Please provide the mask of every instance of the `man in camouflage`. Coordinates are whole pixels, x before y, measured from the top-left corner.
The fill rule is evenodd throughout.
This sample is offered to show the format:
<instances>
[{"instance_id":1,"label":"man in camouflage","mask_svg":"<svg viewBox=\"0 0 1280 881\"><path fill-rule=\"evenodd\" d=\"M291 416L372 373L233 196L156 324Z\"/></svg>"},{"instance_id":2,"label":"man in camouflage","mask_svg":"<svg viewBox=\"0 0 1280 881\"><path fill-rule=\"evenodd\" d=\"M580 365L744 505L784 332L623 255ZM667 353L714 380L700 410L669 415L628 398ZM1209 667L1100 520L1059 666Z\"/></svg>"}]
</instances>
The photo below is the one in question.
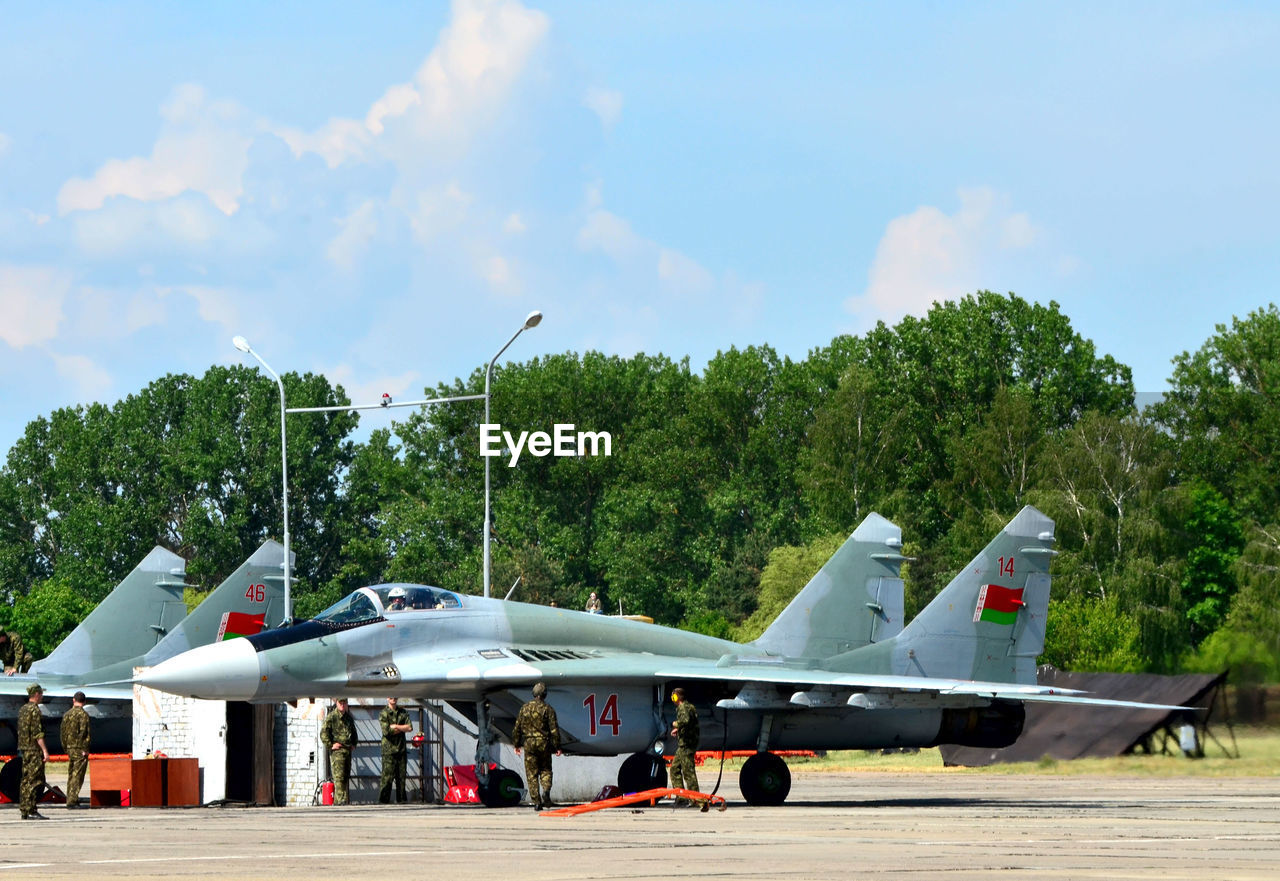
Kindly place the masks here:
<instances>
[{"instance_id":1,"label":"man in camouflage","mask_svg":"<svg viewBox=\"0 0 1280 881\"><path fill-rule=\"evenodd\" d=\"M518 756L524 750L526 782L535 812L551 805L552 769L552 753L560 755L560 735L555 711L545 701L547 689L544 683L538 682L533 687L533 699L522 706L518 714L512 736L512 743Z\"/></svg>"},{"instance_id":2,"label":"man in camouflage","mask_svg":"<svg viewBox=\"0 0 1280 881\"><path fill-rule=\"evenodd\" d=\"M381 746L381 755L382 765L379 798L379 803L389 804L393 780L395 784L397 802L402 803L407 801L406 792L407 756L406 735L412 728L408 714L404 709L398 707L398 698L389 696L386 707L380 713L379 720L382 733Z\"/></svg>"},{"instance_id":3,"label":"man in camouflage","mask_svg":"<svg viewBox=\"0 0 1280 881\"><path fill-rule=\"evenodd\" d=\"M90 743L90 719L84 708L86 697L82 691L77 691L73 697L73 706L63 716L60 727L61 741L68 758L68 783L66 807L72 809L80 807L79 796L87 768L88 754Z\"/></svg>"},{"instance_id":4,"label":"man in camouflage","mask_svg":"<svg viewBox=\"0 0 1280 881\"><path fill-rule=\"evenodd\" d=\"M26 673L30 667L33 661L32 655L25 648L20 635L14 631L0 631L0 661L3 665L5 674L11 676L17 672Z\"/></svg>"},{"instance_id":5,"label":"man in camouflage","mask_svg":"<svg viewBox=\"0 0 1280 881\"><path fill-rule=\"evenodd\" d=\"M45 740L44 719L39 707L44 692L39 684L33 684L28 687L28 701L20 710L18 720L18 746L22 761L22 774L19 804L22 819L47 819L36 810L36 804L45 787L45 765L49 755Z\"/></svg>"},{"instance_id":6,"label":"man in camouflage","mask_svg":"<svg viewBox=\"0 0 1280 881\"><path fill-rule=\"evenodd\" d=\"M670 787L700 791L695 769L695 753L700 741L700 731L697 712L693 704L686 700L683 688L675 688L672 693L672 699L677 705L676 719L670 734L677 738L677 749L670 770ZM684 799L676 799L676 805L694 805L692 801Z\"/></svg>"},{"instance_id":7,"label":"man in camouflage","mask_svg":"<svg viewBox=\"0 0 1280 881\"><path fill-rule=\"evenodd\" d=\"M349 793L348 788L351 759L356 740L356 732L354 720L348 708L347 698L337 698L334 707L324 720L320 736L328 751L335 793L334 802L337 806L349 804Z\"/></svg>"}]
</instances>

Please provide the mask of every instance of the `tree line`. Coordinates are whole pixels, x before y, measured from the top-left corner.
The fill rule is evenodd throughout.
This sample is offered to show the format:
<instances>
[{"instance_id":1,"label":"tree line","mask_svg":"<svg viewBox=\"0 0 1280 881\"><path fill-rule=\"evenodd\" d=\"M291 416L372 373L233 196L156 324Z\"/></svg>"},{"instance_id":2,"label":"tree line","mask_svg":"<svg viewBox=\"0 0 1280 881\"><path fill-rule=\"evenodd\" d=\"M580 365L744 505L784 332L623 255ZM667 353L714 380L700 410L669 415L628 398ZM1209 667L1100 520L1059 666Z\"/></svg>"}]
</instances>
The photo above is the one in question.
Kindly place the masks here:
<instances>
[{"instance_id":1,"label":"tree line","mask_svg":"<svg viewBox=\"0 0 1280 881\"><path fill-rule=\"evenodd\" d=\"M577 608L595 590L609 608L720 636L750 640L768 623L866 514L876 510L904 528L908 615L915 613L1025 504L1035 504L1056 520L1058 545L1045 660L1068 669L1166 672L1231 667L1245 680L1276 679L1280 667L1280 313L1273 304L1220 326L1198 351L1174 356L1169 393L1157 405L1136 409L1130 369L1077 334L1060 308L984 291L856 336L842 335L795 361L764 345L719 352L700 374L664 355L560 354L498 367L493 382L492 419L515 433L564 423L612 434L612 455L493 459L492 585L499 597L519 578L515 599ZM183 555L195 588L214 587L267 537L281 538L279 407L274 382L248 367L212 367L202 376L168 375L119 402L61 409L31 422L0 470L0 582L9 593L0 614L47 652L156 543ZM296 612L311 615L359 585L396 580L423 582L466 593L480 592L484 461L479 454L480 404L424 408L356 443L353 412L290 415L288 429L290 525L297 562ZM315 374L283 376L291 408L350 404L343 389ZM484 369L424 391L431 397L482 393Z\"/></svg>"}]
</instances>

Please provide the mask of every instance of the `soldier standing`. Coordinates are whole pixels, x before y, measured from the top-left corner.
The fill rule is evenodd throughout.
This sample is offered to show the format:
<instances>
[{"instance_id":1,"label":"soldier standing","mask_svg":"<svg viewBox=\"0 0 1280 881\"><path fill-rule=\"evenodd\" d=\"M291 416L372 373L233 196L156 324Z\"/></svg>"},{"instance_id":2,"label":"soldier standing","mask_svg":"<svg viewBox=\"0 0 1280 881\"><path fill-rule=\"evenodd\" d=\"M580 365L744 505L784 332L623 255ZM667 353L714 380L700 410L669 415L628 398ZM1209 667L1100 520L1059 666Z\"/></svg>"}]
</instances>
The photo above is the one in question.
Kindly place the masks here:
<instances>
[{"instance_id":1,"label":"soldier standing","mask_svg":"<svg viewBox=\"0 0 1280 881\"><path fill-rule=\"evenodd\" d=\"M18 672L26 673L30 667L33 661L32 655L25 648L20 635L14 631L0 631L0 661L3 665L5 674L11 676Z\"/></svg>"},{"instance_id":2,"label":"soldier standing","mask_svg":"<svg viewBox=\"0 0 1280 881\"><path fill-rule=\"evenodd\" d=\"M354 720L348 709L348 702L346 698L337 698L335 706L325 718L321 732L321 738L329 753L331 770L335 792L334 804L345 805L349 803L349 794L348 787L352 754L356 739L356 732Z\"/></svg>"},{"instance_id":3,"label":"soldier standing","mask_svg":"<svg viewBox=\"0 0 1280 881\"><path fill-rule=\"evenodd\" d=\"M670 770L670 784L672 788L680 788L698 791L698 782L695 769L695 753L700 741L700 730L697 711L693 704L685 700L683 688L675 688L672 693L672 699L677 705L676 719L670 734L677 738L677 749ZM676 805L693 805L693 801L677 798Z\"/></svg>"},{"instance_id":4,"label":"soldier standing","mask_svg":"<svg viewBox=\"0 0 1280 881\"><path fill-rule=\"evenodd\" d=\"M63 715L60 730L62 745L68 757L68 787L66 807L72 809L80 807L79 795L86 773L90 740L90 719L84 708L86 697L82 691L77 691L73 697L73 707Z\"/></svg>"},{"instance_id":5,"label":"soldier standing","mask_svg":"<svg viewBox=\"0 0 1280 881\"><path fill-rule=\"evenodd\" d=\"M385 804L390 803L392 781L395 783L397 802L402 803L407 802L406 791L407 757L406 734L412 728L407 711L398 707L398 698L389 696L386 707L380 713L379 720L382 733L381 748L382 765L379 798L379 802Z\"/></svg>"},{"instance_id":6,"label":"soldier standing","mask_svg":"<svg viewBox=\"0 0 1280 881\"><path fill-rule=\"evenodd\" d=\"M532 687L533 699L522 706L518 714L512 736L512 743L518 756L524 750L526 780L534 810L538 811L551 806L552 766L552 753L560 754L560 735L555 711L545 701L547 689L544 683L538 682Z\"/></svg>"},{"instance_id":7,"label":"soldier standing","mask_svg":"<svg viewBox=\"0 0 1280 881\"><path fill-rule=\"evenodd\" d=\"M22 761L22 774L19 804L22 819L47 819L36 810L36 802L45 785L45 764L49 755L44 734L44 718L39 708L43 695L42 686L34 683L27 688L28 701L20 710L18 720L18 746Z\"/></svg>"}]
</instances>

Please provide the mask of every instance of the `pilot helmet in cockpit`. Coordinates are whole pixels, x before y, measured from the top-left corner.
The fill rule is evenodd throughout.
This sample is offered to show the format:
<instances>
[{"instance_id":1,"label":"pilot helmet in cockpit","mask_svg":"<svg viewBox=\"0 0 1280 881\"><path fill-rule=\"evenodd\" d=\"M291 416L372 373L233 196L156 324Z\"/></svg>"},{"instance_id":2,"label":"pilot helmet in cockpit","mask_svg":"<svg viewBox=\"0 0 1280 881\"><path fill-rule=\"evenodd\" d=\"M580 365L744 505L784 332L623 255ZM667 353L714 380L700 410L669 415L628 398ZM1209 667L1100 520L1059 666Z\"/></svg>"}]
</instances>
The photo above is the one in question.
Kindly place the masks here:
<instances>
[{"instance_id":1,"label":"pilot helmet in cockpit","mask_svg":"<svg viewBox=\"0 0 1280 881\"><path fill-rule=\"evenodd\" d=\"M388 593L389 607L389 611L400 611L405 609L406 605L406 591L404 587L397 586L392 588Z\"/></svg>"}]
</instances>

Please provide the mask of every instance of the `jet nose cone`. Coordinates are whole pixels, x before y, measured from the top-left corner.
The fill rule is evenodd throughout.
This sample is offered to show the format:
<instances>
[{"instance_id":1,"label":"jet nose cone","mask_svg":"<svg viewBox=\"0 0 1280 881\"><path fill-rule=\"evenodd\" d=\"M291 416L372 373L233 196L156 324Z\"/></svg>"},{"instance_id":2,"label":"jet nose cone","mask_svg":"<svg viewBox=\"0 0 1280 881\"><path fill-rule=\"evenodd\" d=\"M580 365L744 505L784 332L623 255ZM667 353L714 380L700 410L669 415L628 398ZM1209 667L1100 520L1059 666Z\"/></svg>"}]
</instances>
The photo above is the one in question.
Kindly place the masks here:
<instances>
[{"instance_id":1,"label":"jet nose cone","mask_svg":"<svg viewBox=\"0 0 1280 881\"><path fill-rule=\"evenodd\" d=\"M235 700L249 700L254 697L260 684L261 676L257 652L247 639L237 638L198 647L171 658L143 672L134 681L146 687L184 696L208 699Z\"/></svg>"}]
</instances>

